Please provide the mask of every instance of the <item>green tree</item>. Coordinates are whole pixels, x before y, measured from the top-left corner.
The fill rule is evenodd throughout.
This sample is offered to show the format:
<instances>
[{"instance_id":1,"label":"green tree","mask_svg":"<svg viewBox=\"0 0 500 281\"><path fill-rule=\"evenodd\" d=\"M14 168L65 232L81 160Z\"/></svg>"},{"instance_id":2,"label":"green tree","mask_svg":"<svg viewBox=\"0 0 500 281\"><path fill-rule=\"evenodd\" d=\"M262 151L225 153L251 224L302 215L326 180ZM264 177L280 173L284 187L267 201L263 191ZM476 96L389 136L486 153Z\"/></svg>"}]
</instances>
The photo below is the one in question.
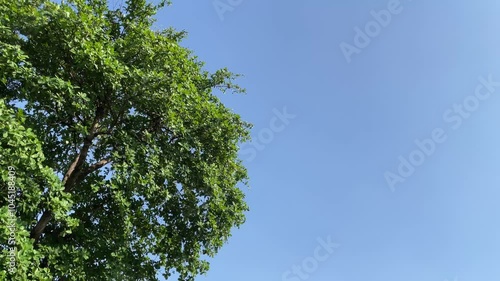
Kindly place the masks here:
<instances>
[{"instance_id":1,"label":"green tree","mask_svg":"<svg viewBox=\"0 0 500 281\"><path fill-rule=\"evenodd\" d=\"M203 64L179 43L186 33L169 29L158 31L152 29L155 13L167 3L152 4L142 0L127 0L120 8L112 9L106 0L71 0L58 3L47 0L0 0L0 192L0 280L156 280L162 269L166 278L176 272L181 280L190 280L208 270L207 257L213 257L228 239L232 228L240 226L248 209L239 185L247 183L247 172L238 157L238 144L248 140L250 125L222 104L213 93L214 89L236 93L244 91L232 82L237 77L224 68L211 74L203 69ZM16 272L10 270L9 243L15 236ZM7 194L14 193L16 198L13 212Z\"/></svg>"}]
</instances>

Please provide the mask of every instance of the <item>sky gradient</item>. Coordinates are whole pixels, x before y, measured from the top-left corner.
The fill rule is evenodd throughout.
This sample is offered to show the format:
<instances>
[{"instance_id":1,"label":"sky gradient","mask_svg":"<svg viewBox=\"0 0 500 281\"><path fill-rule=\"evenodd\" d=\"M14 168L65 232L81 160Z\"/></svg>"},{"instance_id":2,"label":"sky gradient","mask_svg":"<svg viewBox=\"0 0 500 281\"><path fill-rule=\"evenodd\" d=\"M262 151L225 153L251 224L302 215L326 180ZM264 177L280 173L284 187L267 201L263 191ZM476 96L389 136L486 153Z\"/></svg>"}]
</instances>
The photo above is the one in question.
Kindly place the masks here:
<instances>
[{"instance_id":1,"label":"sky gradient","mask_svg":"<svg viewBox=\"0 0 500 281\"><path fill-rule=\"evenodd\" d=\"M500 34L500 2L491 0L478 1L384 0L336 1L317 0L309 1L174 0L173 5L160 11L156 26L188 30L189 34L183 45L193 50L211 72L221 67L246 75L237 82L248 90L246 95L224 95L222 101L252 124L253 143L243 145L241 156L249 170L251 188L245 190L250 208L245 225L234 232L228 243L212 261L209 274L196 279L200 281L239 280L300 281L455 281L497 280L500 275L500 163L500 80ZM343 44L356 51L347 58L341 48ZM329 239L339 246L333 250L321 246ZM399 177L396 184L390 185L386 178L388 174ZM358 29L373 35L358 35ZM379 15L379 23L374 25L375 15Z\"/></svg>"}]
</instances>

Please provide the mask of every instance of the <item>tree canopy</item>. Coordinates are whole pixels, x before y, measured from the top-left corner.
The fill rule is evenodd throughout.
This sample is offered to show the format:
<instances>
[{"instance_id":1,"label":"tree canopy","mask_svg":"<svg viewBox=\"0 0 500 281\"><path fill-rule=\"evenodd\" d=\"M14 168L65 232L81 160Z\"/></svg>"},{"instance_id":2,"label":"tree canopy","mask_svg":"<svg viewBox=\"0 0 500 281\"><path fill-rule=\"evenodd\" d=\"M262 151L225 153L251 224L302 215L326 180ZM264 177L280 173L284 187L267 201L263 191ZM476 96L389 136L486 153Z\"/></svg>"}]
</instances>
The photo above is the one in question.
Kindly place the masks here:
<instances>
[{"instance_id":1,"label":"tree canopy","mask_svg":"<svg viewBox=\"0 0 500 281\"><path fill-rule=\"evenodd\" d=\"M249 140L250 125L229 109L217 97L213 91L240 93L244 90L232 82L238 77L224 68L211 74L203 69L203 63L180 43L186 32L172 29L153 30L154 16L166 3L153 4L142 0L127 0L119 8L111 8L107 0L72 0L55 2L47 0L0 0L0 192L0 280L157 280L160 271L167 278L176 272L180 280L190 280L208 270L207 257L213 257L228 239L233 228L242 225L248 208L240 184L247 184L247 173L238 156L239 143ZM9 267L11 246L15 251L15 271Z\"/></svg>"}]
</instances>

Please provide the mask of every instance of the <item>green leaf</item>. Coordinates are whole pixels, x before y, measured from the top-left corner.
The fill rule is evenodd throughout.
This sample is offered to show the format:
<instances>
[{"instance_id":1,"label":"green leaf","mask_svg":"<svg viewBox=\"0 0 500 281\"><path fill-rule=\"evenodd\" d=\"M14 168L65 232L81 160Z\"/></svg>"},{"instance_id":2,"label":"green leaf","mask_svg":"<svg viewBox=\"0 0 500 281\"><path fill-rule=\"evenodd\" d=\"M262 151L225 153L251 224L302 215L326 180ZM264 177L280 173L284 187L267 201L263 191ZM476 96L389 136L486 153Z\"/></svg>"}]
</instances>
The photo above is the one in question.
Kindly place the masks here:
<instances>
[{"instance_id":1,"label":"green leaf","mask_svg":"<svg viewBox=\"0 0 500 281\"><path fill-rule=\"evenodd\" d=\"M245 90L233 83L237 76L224 69L209 74L191 51L179 45L186 32L169 29L158 32L152 30L153 17L165 1L156 6L144 0L128 0L120 10L108 7L108 1L69 0L65 1L34 0L30 1L0 1L0 80L4 85L0 107L0 132L3 137L0 149L1 179L9 179L7 166L16 166L17 210L16 241L19 251L18 271L14 277L0 269L0 280L155 280L160 271L167 277L176 271L181 281L191 280L209 269L205 258L216 254L230 236L232 229L241 225L248 207L238 184L247 182L247 173L238 156L238 144L249 139L249 125L229 109L211 92L215 89L237 93ZM0 208L0 246L5 247L8 233L6 208ZM32 239L33 227L44 212L49 218L41 233ZM8 186L0 183L1 194L8 194ZM0 196L0 206L8 206L6 196ZM7 258L0 254L0 263L5 264ZM18 30L29 40L20 40Z\"/></svg>"}]
</instances>

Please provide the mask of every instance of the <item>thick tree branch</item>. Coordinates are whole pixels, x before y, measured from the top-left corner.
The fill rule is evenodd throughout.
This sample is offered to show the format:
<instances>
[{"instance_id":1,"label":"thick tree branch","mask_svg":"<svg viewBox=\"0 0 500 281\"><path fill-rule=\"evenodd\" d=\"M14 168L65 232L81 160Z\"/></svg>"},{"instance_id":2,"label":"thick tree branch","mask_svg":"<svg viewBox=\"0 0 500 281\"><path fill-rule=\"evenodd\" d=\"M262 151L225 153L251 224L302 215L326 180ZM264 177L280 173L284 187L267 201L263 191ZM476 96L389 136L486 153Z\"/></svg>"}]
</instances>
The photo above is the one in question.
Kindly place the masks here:
<instances>
[{"instance_id":1,"label":"thick tree branch","mask_svg":"<svg viewBox=\"0 0 500 281\"><path fill-rule=\"evenodd\" d=\"M83 180L81 177L82 172L82 167L85 162L89 152L92 142L99 127L99 122L105 113L101 106L96 109L96 114L92 124L90 130L89 134L85 137L84 141L79 153L71 164L63 178L62 182L64 186L64 191L68 193L78 180ZM35 244L38 243L40 237L49 222L52 218L52 214L51 210L46 210L42 215L35 226L32 230L29 237L35 239Z\"/></svg>"},{"instance_id":2,"label":"thick tree branch","mask_svg":"<svg viewBox=\"0 0 500 281\"><path fill-rule=\"evenodd\" d=\"M52 213L50 210L46 210L42 215L35 226L32 230L29 237L35 239L35 244L37 243L43 231L46 226L50 221L52 218Z\"/></svg>"}]
</instances>

